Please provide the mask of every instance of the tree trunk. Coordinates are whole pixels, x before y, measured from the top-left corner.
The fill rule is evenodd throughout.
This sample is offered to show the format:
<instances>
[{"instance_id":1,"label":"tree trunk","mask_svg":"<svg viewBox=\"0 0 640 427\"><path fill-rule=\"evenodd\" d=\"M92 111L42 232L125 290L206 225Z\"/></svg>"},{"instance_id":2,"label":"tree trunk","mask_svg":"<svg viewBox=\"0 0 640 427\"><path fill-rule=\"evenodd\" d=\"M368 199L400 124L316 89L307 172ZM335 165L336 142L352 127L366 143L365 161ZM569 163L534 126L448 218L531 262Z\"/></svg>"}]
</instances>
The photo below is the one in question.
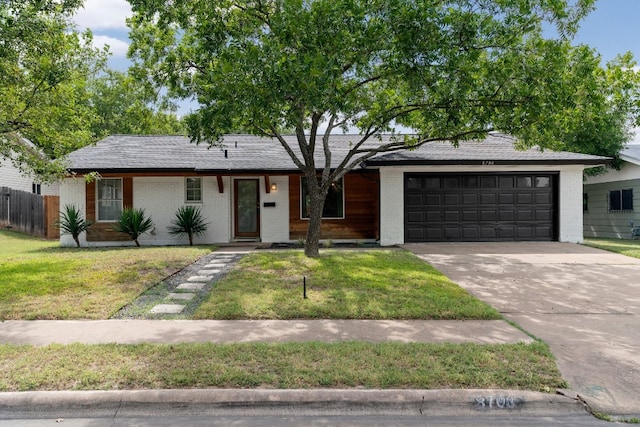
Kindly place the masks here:
<instances>
[{"instance_id":1,"label":"tree trunk","mask_svg":"<svg viewBox=\"0 0 640 427\"><path fill-rule=\"evenodd\" d=\"M319 245L321 230L322 214L325 200L325 196L316 188L315 193L317 194L311 195L311 188L309 188L310 199L308 207L309 218L305 244L305 255L308 257L319 257Z\"/></svg>"},{"instance_id":2,"label":"tree trunk","mask_svg":"<svg viewBox=\"0 0 640 427\"><path fill-rule=\"evenodd\" d=\"M136 238L137 239L133 239L137 247L141 247L140 246L138 239Z\"/></svg>"},{"instance_id":3,"label":"tree trunk","mask_svg":"<svg viewBox=\"0 0 640 427\"><path fill-rule=\"evenodd\" d=\"M78 249L80 246L80 244L78 235L74 235L72 236L77 245Z\"/></svg>"},{"instance_id":4,"label":"tree trunk","mask_svg":"<svg viewBox=\"0 0 640 427\"><path fill-rule=\"evenodd\" d=\"M193 246L193 233L191 232L188 233L189 242L190 246Z\"/></svg>"}]
</instances>

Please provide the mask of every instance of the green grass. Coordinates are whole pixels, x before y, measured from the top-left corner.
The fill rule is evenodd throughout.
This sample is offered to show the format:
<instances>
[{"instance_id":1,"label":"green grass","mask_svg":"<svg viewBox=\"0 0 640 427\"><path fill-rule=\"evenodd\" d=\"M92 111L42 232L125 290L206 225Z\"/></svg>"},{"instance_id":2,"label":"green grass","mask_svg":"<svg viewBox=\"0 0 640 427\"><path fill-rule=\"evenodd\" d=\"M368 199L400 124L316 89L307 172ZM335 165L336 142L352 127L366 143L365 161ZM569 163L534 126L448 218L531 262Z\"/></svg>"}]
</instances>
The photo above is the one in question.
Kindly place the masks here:
<instances>
[{"instance_id":1,"label":"green grass","mask_svg":"<svg viewBox=\"0 0 640 427\"><path fill-rule=\"evenodd\" d=\"M308 258L300 251L260 251L247 256L224 278L216 284L209 297L195 313L195 318L206 319L294 319L307 318L362 319L500 319L499 312L473 297L433 268L407 251L391 250L347 251L326 250L317 258ZM307 278L307 299L303 299L303 277Z\"/></svg>"},{"instance_id":2,"label":"green grass","mask_svg":"<svg viewBox=\"0 0 640 427\"><path fill-rule=\"evenodd\" d=\"M211 247L73 248L60 248L57 241L48 241L12 232L0 231L0 320L19 319L106 319L151 286L211 251Z\"/></svg>"},{"instance_id":3,"label":"green grass","mask_svg":"<svg viewBox=\"0 0 640 427\"><path fill-rule=\"evenodd\" d=\"M584 240L584 245L617 253L636 258L640 258L640 240L607 239L599 239L592 238Z\"/></svg>"},{"instance_id":4,"label":"green grass","mask_svg":"<svg viewBox=\"0 0 640 427\"><path fill-rule=\"evenodd\" d=\"M566 385L558 371L548 347L543 343L496 345L461 344L421 344L345 342L332 344L312 342L280 344L190 344L168 345L151 344L133 345L52 345L43 347L0 345L0 391L55 390L169 389L178 388L266 388L289 389L308 388L427 389L450 388L490 388L523 389L547 392Z\"/></svg>"}]
</instances>

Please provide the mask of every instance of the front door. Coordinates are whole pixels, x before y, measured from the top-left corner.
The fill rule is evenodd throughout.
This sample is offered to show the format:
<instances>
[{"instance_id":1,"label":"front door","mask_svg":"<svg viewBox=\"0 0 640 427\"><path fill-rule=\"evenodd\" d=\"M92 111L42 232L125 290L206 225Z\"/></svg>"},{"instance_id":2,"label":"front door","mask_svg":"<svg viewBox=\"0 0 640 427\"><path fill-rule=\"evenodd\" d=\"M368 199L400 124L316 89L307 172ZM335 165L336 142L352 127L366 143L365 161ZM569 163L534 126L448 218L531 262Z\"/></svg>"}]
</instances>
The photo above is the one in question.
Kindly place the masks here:
<instances>
[{"instance_id":1,"label":"front door","mask_svg":"<svg viewBox=\"0 0 640 427\"><path fill-rule=\"evenodd\" d=\"M255 179L240 179L234 181L235 213L234 211L235 237L240 238L259 238L260 234L260 230L259 187L259 180Z\"/></svg>"}]
</instances>

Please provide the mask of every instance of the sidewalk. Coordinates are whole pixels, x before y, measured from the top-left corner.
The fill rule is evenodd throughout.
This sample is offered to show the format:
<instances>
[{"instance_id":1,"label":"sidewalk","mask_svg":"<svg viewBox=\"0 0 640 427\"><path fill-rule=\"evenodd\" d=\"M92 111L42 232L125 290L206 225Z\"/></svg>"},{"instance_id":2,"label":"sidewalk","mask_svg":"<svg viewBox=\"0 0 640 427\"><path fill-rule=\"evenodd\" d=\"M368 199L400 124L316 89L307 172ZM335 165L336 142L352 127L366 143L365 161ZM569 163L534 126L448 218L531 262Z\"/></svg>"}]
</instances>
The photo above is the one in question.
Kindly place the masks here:
<instances>
[{"instance_id":1,"label":"sidewalk","mask_svg":"<svg viewBox=\"0 0 640 427\"><path fill-rule=\"evenodd\" d=\"M0 323L0 344L24 344L37 345L83 343L91 344L112 343L124 344L202 342L223 343L246 342L294 342L315 341L332 342L343 341L394 342L474 343L485 344L528 343L533 342L532 338L503 320L477 321L411 320L403 321L381 320L233 320L101 320L37 321L7 321Z\"/></svg>"}]
</instances>

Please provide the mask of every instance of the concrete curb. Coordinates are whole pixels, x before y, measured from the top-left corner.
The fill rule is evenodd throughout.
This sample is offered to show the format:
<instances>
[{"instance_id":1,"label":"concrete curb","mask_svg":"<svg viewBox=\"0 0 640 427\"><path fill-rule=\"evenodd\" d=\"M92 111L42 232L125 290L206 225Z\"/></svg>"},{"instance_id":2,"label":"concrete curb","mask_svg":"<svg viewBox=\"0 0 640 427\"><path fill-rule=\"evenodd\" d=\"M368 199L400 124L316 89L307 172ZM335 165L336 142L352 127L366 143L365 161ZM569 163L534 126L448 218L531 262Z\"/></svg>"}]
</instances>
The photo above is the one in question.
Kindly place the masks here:
<instances>
[{"instance_id":1,"label":"concrete curb","mask_svg":"<svg viewBox=\"0 0 640 427\"><path fill-rule=\"evenodd\" d=\"M517 390L348 390L328 389L298 390L189 389L183 390L60 391L0 393L0 419L39 418L45 413L55 418L102 417L127 417L172 415L229 416L336 416L342 415L359 416L512 416L553 416L586 415L585 407L579 401L564 396Z\"/></svg>"}]
</instances>

